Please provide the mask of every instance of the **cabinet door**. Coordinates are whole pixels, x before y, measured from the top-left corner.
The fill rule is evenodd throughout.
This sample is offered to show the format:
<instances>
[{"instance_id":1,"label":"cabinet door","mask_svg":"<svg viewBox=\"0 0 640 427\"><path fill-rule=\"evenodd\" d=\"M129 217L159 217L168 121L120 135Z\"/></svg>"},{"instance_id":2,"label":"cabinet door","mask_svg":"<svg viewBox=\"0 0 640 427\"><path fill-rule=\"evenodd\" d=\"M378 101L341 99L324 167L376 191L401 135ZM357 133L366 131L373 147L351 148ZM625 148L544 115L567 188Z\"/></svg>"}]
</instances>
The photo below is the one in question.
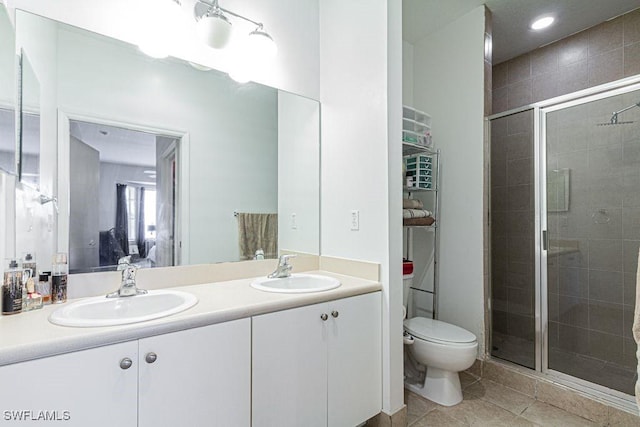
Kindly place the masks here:
<instances>
[{"instance_id":1,"label":"cabinet door","mask_svg":"<svg viewBox=\"0 0 640 427\"><path fill-rule=\"evenodd\" d=\"M382 403L381 342L381 292L376 292L359 296L328 302L330 314L329 320L328 361L329 370L328 385L328 427L346 427L358 425L380 412Z\"/></svg>"},{"instance_id":2,"label":"cabinet door","mask_svg":"<svg viewBox=\"0 0 640 427\"><path fill-rule=\"evenodd\" d=\"M327 369L327 322L321 319L321 314L327 314L326 303L252 317L252 422L254 427L268 426L273 427L327 426L327 395L326 391Z\"/></svg>"},{"instance_id":3,"label":"cabinet door","mask_svg":"<svg viewBox=\"0 0 640 427\"><path fill-rule=\"evenodd\" d=\"M17 425L25 423L18 421L19 417L44 421L61 420L57 423L66 426L91 427L135 427L137 423L137 389L138 375L137 356L138 344L134 341L4 366L0 368L0 407L2 411L0 425ZM121 361L128 357L132 363L128 369L121 368Z\"/></svg>"},{"instance_id":4,"label":"cabinet door","mask_svg":"<svg viewBox=\"0 0 640 427\"><path fill-rule=\"evenodd\" d=\"M139 392L139 427L182 426L196 427L203 426L249 426L251 421L251 376L251 340L250 319L242 319L234 321L147 338L139 340L140 373ZM151 353L157 356L155 361L149 358Z\"/></svg>"}]
</instances>

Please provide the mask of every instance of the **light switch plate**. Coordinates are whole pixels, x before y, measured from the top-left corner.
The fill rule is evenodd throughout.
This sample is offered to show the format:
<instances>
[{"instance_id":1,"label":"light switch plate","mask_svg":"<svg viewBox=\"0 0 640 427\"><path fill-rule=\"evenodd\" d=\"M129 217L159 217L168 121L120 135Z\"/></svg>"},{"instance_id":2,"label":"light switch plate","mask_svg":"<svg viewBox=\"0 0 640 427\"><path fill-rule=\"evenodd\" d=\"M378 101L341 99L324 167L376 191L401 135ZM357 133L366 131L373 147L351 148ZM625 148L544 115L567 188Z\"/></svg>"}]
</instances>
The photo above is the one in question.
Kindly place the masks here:
<instances>
[{"instance_id":1,"label":"light switch plate","mask_svg":"<svg viewBox=\"0 0 640 427\"><path fill-rule=\"evenodd\" d=\"M359 211L357 210L351 210L351 225L350 229L353 231L358 231L359 229Z\"/></svg>"}]
</instances>

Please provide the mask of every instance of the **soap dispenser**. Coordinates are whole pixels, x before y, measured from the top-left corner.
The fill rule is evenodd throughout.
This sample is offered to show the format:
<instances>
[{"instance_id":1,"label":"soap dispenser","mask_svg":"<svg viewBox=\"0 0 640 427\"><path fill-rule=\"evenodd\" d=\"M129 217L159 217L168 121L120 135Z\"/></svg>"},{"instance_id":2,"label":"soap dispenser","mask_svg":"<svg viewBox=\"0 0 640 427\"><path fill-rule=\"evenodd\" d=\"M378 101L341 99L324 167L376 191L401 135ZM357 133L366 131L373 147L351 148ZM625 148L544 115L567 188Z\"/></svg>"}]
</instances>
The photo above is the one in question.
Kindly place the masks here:
<instances>
[{"instance_id":1,"label":"soap dispenser","mask_svg":"<svg viewBox=\"0 0 640 427\"><path fill-rule=\"evenodd\" d=\"M18 263L16 259L8 260L8 265L5 269L2 286L2 314L7 315L20 313L22 310L23 297L22 293L23 285L22 281L23 275L23 271L18 267Z\"/></svg>"}]
</instances>

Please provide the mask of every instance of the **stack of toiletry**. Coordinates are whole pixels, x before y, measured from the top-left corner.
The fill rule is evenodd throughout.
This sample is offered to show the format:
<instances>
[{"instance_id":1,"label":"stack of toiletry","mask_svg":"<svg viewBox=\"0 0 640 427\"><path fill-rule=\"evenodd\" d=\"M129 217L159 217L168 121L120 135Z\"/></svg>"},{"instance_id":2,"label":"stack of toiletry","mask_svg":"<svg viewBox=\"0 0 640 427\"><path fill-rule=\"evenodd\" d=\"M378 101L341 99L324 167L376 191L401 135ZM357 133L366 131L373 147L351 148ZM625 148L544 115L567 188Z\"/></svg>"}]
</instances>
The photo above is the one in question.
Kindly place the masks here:
<instances>
[{"instance_id":1,"label":"stack of toiletry","mask_svg":"<svg viewBox=\"0 0 640 427\"><path fill-rule=\"evenodd\" d=\"M67 276L68 272L67 257L65 253L59 253L53 257L52 272L42 272L36 277L37 268L34 256L29 252L24 258L24 262L20 265L20 259L10 259L6 261L2 284L1 301L3 315L16 314L41 308L46 304L66 302L67 297Z\"/></svg>"}]
</instances>

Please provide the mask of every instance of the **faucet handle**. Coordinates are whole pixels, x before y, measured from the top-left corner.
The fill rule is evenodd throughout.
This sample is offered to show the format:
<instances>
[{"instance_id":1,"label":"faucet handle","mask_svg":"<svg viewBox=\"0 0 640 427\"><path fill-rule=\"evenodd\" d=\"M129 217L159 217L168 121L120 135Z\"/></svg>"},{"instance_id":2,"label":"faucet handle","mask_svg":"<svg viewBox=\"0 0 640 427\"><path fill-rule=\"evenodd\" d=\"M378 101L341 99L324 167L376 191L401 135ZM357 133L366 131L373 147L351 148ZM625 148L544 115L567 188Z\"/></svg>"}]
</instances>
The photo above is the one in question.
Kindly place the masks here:
<instances>
[{"instance_id":1,"label":"faucet handle","mask_svg":"<svg viewBox=\"0 0 640 427\"><path fill-rule=\"evenodd\" d=\"M120 270L124 270L130 266L131 264L131 256L124 256L119 259L118 262L117 270L120 271Z\"/></svg>"},{"instance_id":2,"label":"faucet handle","mask_svg":"<svg viewBox=\"0 0 640 427\"><path fill-rule=\"evenodd\" d=\"M284 266L289 265L288 263L289 259L294 258L298 255L296 254L283 254L285 255L281 255L279 261L279 265Z\"/></svg>"}]
</instances>

